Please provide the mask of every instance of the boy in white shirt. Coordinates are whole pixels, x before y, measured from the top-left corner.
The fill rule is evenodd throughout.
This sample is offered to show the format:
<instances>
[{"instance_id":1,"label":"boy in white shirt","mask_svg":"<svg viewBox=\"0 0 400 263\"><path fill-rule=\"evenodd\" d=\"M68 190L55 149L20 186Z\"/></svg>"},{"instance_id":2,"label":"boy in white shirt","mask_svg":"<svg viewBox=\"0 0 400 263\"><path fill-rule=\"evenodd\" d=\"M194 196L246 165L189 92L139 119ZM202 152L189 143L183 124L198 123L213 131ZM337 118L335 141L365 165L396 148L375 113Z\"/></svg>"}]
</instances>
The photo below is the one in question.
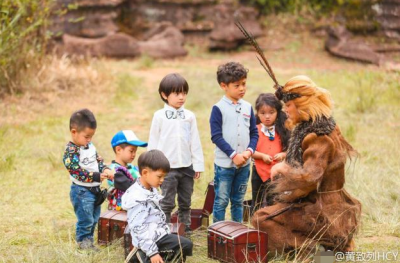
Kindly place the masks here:
<instances>
[{"instance_id":1,"label":"boy in white shirt","mask_svg":"<svg viewBox=\"0 0 400 263\"><path fill-rule=\"evenodd\" d=\"M166 218L159 204L163 197L158 193L157 188L163 183L165 176L170 169L169 162L161 151L157 150L151 150L140 155L138 162L140 177L125 193L122 197L122 208L127 211L127 217L129 229L132 237L132 244L139 249L137 257L143 262L148 263L163 263L165 258L160 255L164 251L173 251L175 259L180 259L184 262L187 256L192 256L193 243L189 239L170 233L170 230L165 220Z\"/></svg>"},{"instance_id":2,"label":"boy in white shirt","mask_svg":"<svg viewBox=\"0 0 400 263\"><path fill-rule=\"evenodd\" d=\"M194 113L184 108L184 104L189 90L188 84L184 78L176 73L166 75L162 80L159 87L159 93L161 98L165 103L164 108L159 110L154 114L148 142L148 150L157 149L163 152L169 161L171 166L171 170L166 177L161 187L164 198L161 203L161 207L166 215L166 222L169 224L172 210L175 208L175 198L178 193L178 220L186 225L186 232L190 232L191 219L190 214L191 198L193 191L194 179L200 178L200 173L204 171L204 162L203 153Z\"/></svg>"}]
</instances>

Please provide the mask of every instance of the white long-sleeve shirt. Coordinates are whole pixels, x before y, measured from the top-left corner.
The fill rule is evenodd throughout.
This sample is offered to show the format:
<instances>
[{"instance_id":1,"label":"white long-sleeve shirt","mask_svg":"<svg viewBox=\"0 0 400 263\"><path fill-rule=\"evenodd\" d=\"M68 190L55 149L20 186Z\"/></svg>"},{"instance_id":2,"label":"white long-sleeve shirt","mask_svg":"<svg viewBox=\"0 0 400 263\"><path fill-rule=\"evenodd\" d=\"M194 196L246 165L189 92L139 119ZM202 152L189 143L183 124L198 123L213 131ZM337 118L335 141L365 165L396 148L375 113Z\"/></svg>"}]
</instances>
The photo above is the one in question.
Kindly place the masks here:
<instances>
[{"instance_id":1,"label":"white long-sleeve shirt","mask_svg":"<svg viewBox=\"0 0 400 263\"><path fill-rule=\"evenodd\" d=\"M163 109L156 111L153 117L148 143L148 150L157 149L163 152L169 161L171 168L177 168L188 167L192 165L195 172L204 172L204 160L202 148L197 126L196 118L193 112L186 110L183 106L177 110L169 105L165 104Z\"/></svg>"},{"instance_id":2,"label":"white long-sleeve shirt","mask_svg":"<svg viewBox=\"0 0 400 263\"><path fill-rule=\"evenodd\" d=\"M143 187L139 179L122 195L121 205L124 210L127 210L127 217L128 225L132 238L132 244L142 250L149 258L159 252L156 242L166 235L171 233L166 221L166 217L159 204L160 201L163 197L158 192L156 188L152 188L148 190Z\"/></svg>"}]
</instances>

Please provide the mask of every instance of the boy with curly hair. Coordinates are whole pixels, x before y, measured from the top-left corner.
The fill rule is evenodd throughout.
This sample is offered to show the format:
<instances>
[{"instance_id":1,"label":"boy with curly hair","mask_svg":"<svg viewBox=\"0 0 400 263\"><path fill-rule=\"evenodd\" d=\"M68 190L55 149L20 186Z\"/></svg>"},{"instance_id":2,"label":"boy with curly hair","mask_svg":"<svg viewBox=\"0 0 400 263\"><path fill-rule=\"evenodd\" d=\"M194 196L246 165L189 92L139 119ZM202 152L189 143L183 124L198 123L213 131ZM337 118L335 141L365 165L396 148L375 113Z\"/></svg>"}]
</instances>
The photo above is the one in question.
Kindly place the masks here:
<instances>
[{"instance_id":1,"label":"boy with curly hair","mask_svg":"<svg viewBox=\"0 0 400 263\"><path fill-rule=\"evenodd\" d=\"M250 158L255 151L258 139L258 130L256 126L256 119L251 104L243 100L246 90L247 70L241 64L234 62L230 62L223 65L219 66L217 73L217 79L221 88L225 93L222 99L213 106L210 118L211 136L212 143L216 144L214 165L215 171L214 183L215 191L215 196L213 214L213 221L216 222L225 220L225 216L226 208L231 200L231 216L233 221L242 222L243 218L243 202L247 187L250 171Z\"/></svg>"}]
</instances>

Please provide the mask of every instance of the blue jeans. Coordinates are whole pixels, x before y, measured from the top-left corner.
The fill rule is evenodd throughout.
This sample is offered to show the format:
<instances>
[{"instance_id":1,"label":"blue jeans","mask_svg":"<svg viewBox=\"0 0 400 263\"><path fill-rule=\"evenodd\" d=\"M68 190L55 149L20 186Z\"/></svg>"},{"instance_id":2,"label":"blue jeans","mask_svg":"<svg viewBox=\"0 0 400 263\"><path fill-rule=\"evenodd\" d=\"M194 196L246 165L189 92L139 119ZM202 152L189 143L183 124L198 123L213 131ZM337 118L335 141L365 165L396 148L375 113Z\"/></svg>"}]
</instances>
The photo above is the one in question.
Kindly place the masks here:
<instances>
[{"instance_id":1,"label":"blue jeans","mask_svg":"<svg viewBox=\"0 0 400 263\"><path fill-rule=\"evenodd\" d=\"M91 193L87 188L74 184L71 185L70 198L71 202L74 208L74 211L78 220L76 224L76 241L81 242L87 239L93 242L93 237L96 225L99 219L101 210L101 205L96 206L94 205L96 198L95 194Z\"/></svg>"},{"instance_id":2,"label":"blue jeans","mask_svg":"<svg viewBox=\"0 0 400 263\"><path fill-rule=\"evenodd\" d=\"M214 180L215 196L213 212L213 223L225 220L225 216L226 208L231 200L231 214L232 220L238 222L242 222L243 218L243 202L246 191L250 173L250 164L240 168L230 167L232 168L224 168L214 164L215 174Z\"/></svg>"}]
</instances>

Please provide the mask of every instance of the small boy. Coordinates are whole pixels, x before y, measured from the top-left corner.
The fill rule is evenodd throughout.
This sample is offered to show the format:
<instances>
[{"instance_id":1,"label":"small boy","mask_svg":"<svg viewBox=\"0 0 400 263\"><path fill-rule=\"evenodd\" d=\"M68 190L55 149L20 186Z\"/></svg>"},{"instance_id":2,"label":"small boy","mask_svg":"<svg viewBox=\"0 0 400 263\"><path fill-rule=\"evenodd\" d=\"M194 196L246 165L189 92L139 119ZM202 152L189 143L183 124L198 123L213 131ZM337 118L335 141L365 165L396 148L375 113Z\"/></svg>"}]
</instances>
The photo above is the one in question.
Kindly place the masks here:
<instances>
[{"instance_id":1,"label":"small boy","mask_svg":"<svg viewBox=\"0 0 400 263\"><path fill-rule=\"evenodd\" d=\"M192 256L193 243L188 239L171 233L166 221L166 217L159 204L160 200L164 197L158 193L156 188L160 186L163 182L166 174L170 171L170 165L168 160L160 150L151 150L140 155L138 162L140 177L125 193L122 197L122 208L127 211L127 217L129 229L132 237L132 242L133 246L139 249L139 253L145 253L147 257L145 262L158 263L163 263L163 260L159 253L168 250L173 250L175 255L185 260L186 256Z\"/></svg>"},{"instance_id":2,"label":"small boy","mask_svg":"<svg viewBox=\"0 0 400 263\"><path fill-rule=\"evenodd\" d=\"M188 82L179 74L174 73L168 75L163 78L159 86L159 93L161 98L165 103L164 108L155 112L151 126L148 146L148 150L157 149L162 151L169 161L172 168L161 187L164 198L161 203L161 207L166 215L166 222L169 224L172 210L175 208L175 200L177 194L178 196L178 220L186 226L185 233L190 233L191 218L190 215L191 197L193 192L194 179L200 178L200 173L204 171L204 162L203 153L195 116L192 112L184 108L184 104L189 90Z\"/></svg>"},{"instance_id":3,"label":"small boy","mask_svg":"<svg viewBox=\"0 0 400 263\"><path fill-rule=\"evenodd\" d=\"M114 182L115 180L118 187L121 184L128 184L124 190L119 188L112 191L113 194L109 195L109 201L108 210L121 210L121 197L126 189L139 177L139 172L136 166L131 164L135 157L138 147L147 147L147 143L142 141L137 137L133 131L129 130L122 130L115 134L111 141L111 145L115 154L115 158L109 166L115 173L114 179L108 179L109 190L114 186Z\"/></svg>"},{"instance_id":4,"label":"small boy","mask_svg":"<svg viewBox=\"0 0 400 263\"><path fill-rule=\"evenodd\" d=\"M76 231L76 240L80 249L87 249L98 250L93 244L93 236L96 224L100 217L101 206L95 204L97 195L100 191L100 185L102 180L113 177L113 173L108 167L103 164L103 161L97 153L95 146L91 142L96 130L97 125L96 120L92 112L86 108L73 113L70 118L70 131L72 139L67 145L64 153L63 160L65 166L70 174L70 178L72 182L70 194L70 198L77 218Z\"/></svg>"},{"instance_id":5,"label":"small boy","mask_svg":"<svg viewBox=\"0 0 400 263\"><path fill-rule=\"evenodd\" d=\"M219 84L225 95L218 103L213 106L210 118L211 136L212 143L216 144L214 165L215 171L214 183L215 191L215 196L213 212L213 221L216 222L225 220L225 216L226 208L231 200L231 216L233 221L242 222L243 218L243 202L247 187L250 171L250 158L254 152L258 141L258 131L256 125L256 121L251 104L242 99L246 91L247 70L241 64L234 62L230 62L218 67L217 78Z\"/></svg>"}]
</instances>

